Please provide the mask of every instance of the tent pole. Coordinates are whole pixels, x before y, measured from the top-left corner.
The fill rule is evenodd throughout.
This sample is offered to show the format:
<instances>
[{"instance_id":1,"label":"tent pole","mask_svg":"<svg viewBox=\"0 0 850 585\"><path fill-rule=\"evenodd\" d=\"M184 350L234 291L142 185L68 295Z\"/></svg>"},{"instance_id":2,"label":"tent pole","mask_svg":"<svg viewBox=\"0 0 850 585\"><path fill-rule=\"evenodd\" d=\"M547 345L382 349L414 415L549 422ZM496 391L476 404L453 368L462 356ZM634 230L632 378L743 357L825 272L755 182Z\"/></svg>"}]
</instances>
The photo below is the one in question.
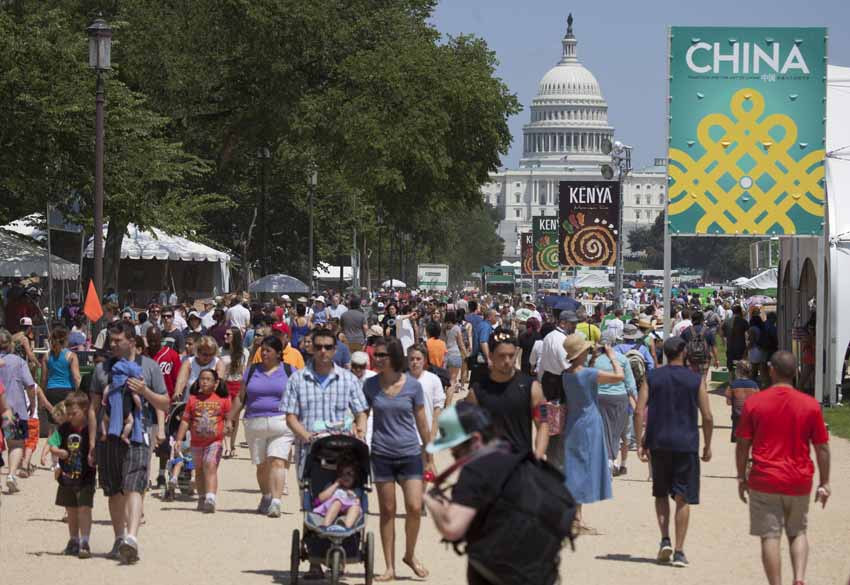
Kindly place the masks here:
<instances>
[{"instance_id":1,"label":"tent pole","mask_svg":"<svg viewBox=\"0 0 850 585\"><path fill-rule=\"evenodd\" d=\"M825 247L824 243L825 235L821 235L818 239L817 255L816 290L816 340L815 344L816 354L815 387L815 398L819 403L824 403L824 348L829 346L828 342L829 338L827 329L825 295L826 280L825 275ZM832 388L834 384L830 381L830 391L826 398L832 403Z\"/></svg>"},{"instance_id":2,"label":"tent pole","mask_svg":"<svg viewBox=\"0 0 850 585\"><path fill-rule=\"evenodd\" d=\"M53 283L52 258L52 247L50 223L50 205L48 204L46 209L47 231L47 256L48 300L48 310L47 321L51 320L53 313Z\"/></svg>"}]
</instances>

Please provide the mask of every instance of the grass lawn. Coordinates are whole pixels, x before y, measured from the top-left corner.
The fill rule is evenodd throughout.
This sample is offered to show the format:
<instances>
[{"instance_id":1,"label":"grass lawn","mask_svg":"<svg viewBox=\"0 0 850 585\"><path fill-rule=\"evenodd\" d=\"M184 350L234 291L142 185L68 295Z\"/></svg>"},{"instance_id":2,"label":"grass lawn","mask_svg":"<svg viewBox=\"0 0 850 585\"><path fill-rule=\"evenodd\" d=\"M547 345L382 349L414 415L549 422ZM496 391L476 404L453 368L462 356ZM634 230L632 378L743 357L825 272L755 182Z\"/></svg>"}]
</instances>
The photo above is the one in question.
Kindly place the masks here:
<instances>
[{"instance_id":1,"label":"grass lawn","mask_svg":"<svg viewBox=\"0 0 850 585\"><path fill-rule=\"evenodd\" d=\"M844 404L838 407L824 408L824 414L825 420L829 427L830 432L835 435L846 439L850 439L850 404Z\"/></svg>"}]
</instances>

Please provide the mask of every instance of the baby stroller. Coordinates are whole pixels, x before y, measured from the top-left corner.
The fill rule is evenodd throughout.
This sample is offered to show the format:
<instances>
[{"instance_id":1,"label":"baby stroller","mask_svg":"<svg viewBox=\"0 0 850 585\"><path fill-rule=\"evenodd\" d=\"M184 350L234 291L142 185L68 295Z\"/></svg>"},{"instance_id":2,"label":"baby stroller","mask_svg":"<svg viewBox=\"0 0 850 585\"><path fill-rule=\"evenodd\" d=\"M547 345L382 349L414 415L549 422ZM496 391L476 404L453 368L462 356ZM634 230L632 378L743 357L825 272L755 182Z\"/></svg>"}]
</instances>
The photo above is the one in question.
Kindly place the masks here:
<instances>
[{"instance_id":1,"label":"baby stroller","mask_svg":"<svg viewBox=\"0 0 850 585\"><path fill-rule=\"evenodd\" d=\"M344 565L354 563L364 563L365 585L372 585L374 573L374 534L366 531L366 517L368 510L368 499L370 467L368 445L349 434L329 434L314 440L305 459L300 485L303 516L303 541L298 528L293 531L291 549L291 585L297 585L299 581L299 566L302 559L330 567L330 584L338 585ZM361 516L351 529L331 531L321 526L324 517L312 512L314 501L322 490L336 480L336 463L341 454L348 451L356 459L359 472L359 479L355 489L360 494Z\"/></svg>"},{"instance_id":2,"label":"baby stroller","mask_svg":"<svg viewBox=\"0 0 850 585\"><path fill-rule=\"evenodd\" d=\"M178 487L182 495L192 497L195 493L192 474L194 468L191 451L188 447L189 433L186 433L185 445L182 451L182 457L177 457L174 447L177 434L187 403L178 403L171 405L165 421L165 431L167 439L157 450L157 455L168 457L167 471L170 479L173 466L179 462L183 462L183 466L178 477ZM162 495L163 500L173 499L173 494L169 493L169 487L167 482Z\"/></svg>"}]
</instances>

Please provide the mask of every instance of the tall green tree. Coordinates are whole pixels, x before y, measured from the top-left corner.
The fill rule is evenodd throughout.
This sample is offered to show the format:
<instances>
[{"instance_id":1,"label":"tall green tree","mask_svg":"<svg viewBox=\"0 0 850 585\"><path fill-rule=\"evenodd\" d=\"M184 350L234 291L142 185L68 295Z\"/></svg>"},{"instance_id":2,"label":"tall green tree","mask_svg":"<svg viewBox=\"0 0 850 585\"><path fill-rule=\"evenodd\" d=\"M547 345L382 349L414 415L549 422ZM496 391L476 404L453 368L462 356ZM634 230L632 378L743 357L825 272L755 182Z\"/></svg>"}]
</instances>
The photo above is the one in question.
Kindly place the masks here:
<instances>
[{"instance_id":1,"label":"tall green tree","mask_svg":"<svg viewBox=\"0 0 850 585\"><path fill-rule=\"evenodd\" d=\"M740 276L749 274L749 247L753 240L746 238L699 236L701 237L673 237L672 242L672 266L676 269L686 268L704 271L707 280L730 280ZM652 226L635 229L628 236L631 251L645 251L648 267L655 269L663 269L664 217L663 211L658 216Z\"/></svg>"}]
</instances>

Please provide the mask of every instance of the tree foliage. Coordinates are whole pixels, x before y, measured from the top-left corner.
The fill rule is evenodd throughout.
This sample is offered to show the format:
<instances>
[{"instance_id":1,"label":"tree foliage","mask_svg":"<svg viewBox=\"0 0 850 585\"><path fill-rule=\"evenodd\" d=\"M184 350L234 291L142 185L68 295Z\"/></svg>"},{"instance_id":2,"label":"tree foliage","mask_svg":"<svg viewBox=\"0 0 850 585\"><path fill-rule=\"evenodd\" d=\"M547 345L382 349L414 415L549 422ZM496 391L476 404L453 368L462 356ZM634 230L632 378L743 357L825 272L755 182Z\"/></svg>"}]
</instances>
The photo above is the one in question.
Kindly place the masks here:
<instances>
[{"instance_id":1,"label":"tree foliage","mask_svg":"<svg viewBox=\"0 0 850 585\"><path fill-rule=\"evenodd\" d=\"M517 99L495 75L496 58L482 40L467 36L443 39L429 22L435 0L141 0L105 3L88 0L18 0L0 8L0 91L11 98L0 103L0 195L14 198L2 221L41 209L46 204L82 200L81 218L91 217L93 170L94 74L87 68L85 28L100 9L113 28L113 71L107 79L106 163L106 216L116 228L109 245L128 221L194 237L248 256L242 259L256 266L264 233L268 269L306 275L308 213L315 216L317 260L336 261L338 253L349 250L355 226L361 241L375 241L378 229L389 226L424 246L417 254L451 258L466 270L466 259L454 248L468 230L484 226L480 187L510 145L507 117L519 111ZM481 255L490 257L497 236L480 234ZM320 180L310 206L308 178L315 169ZM376 209L384 214L384 227L377 227ZM256 154L266 147L272 156L266 161ZM267 178L265 195L260 191L261 175ZM436 227L443 237L431 236Z\"/></svg>"},{"instance_id":2,"label":"tree foliage","mask_svg":"<svg viewBox=\"0 0 850 585\"><path fill-rule=\"evenodd\" d=\"M748 238L718 237L673 237L672 242L672 265L675 270L685 268L703 270L706 280L730 280L743 275L749 275L749 246L753 241ZM646 253L648 267L654 269L662 269L664 257L664 215L662 211L658 216L652 226L635 229L628 236L630 249L634 251L642 251Z\"/></svg>"}]
</instances>

